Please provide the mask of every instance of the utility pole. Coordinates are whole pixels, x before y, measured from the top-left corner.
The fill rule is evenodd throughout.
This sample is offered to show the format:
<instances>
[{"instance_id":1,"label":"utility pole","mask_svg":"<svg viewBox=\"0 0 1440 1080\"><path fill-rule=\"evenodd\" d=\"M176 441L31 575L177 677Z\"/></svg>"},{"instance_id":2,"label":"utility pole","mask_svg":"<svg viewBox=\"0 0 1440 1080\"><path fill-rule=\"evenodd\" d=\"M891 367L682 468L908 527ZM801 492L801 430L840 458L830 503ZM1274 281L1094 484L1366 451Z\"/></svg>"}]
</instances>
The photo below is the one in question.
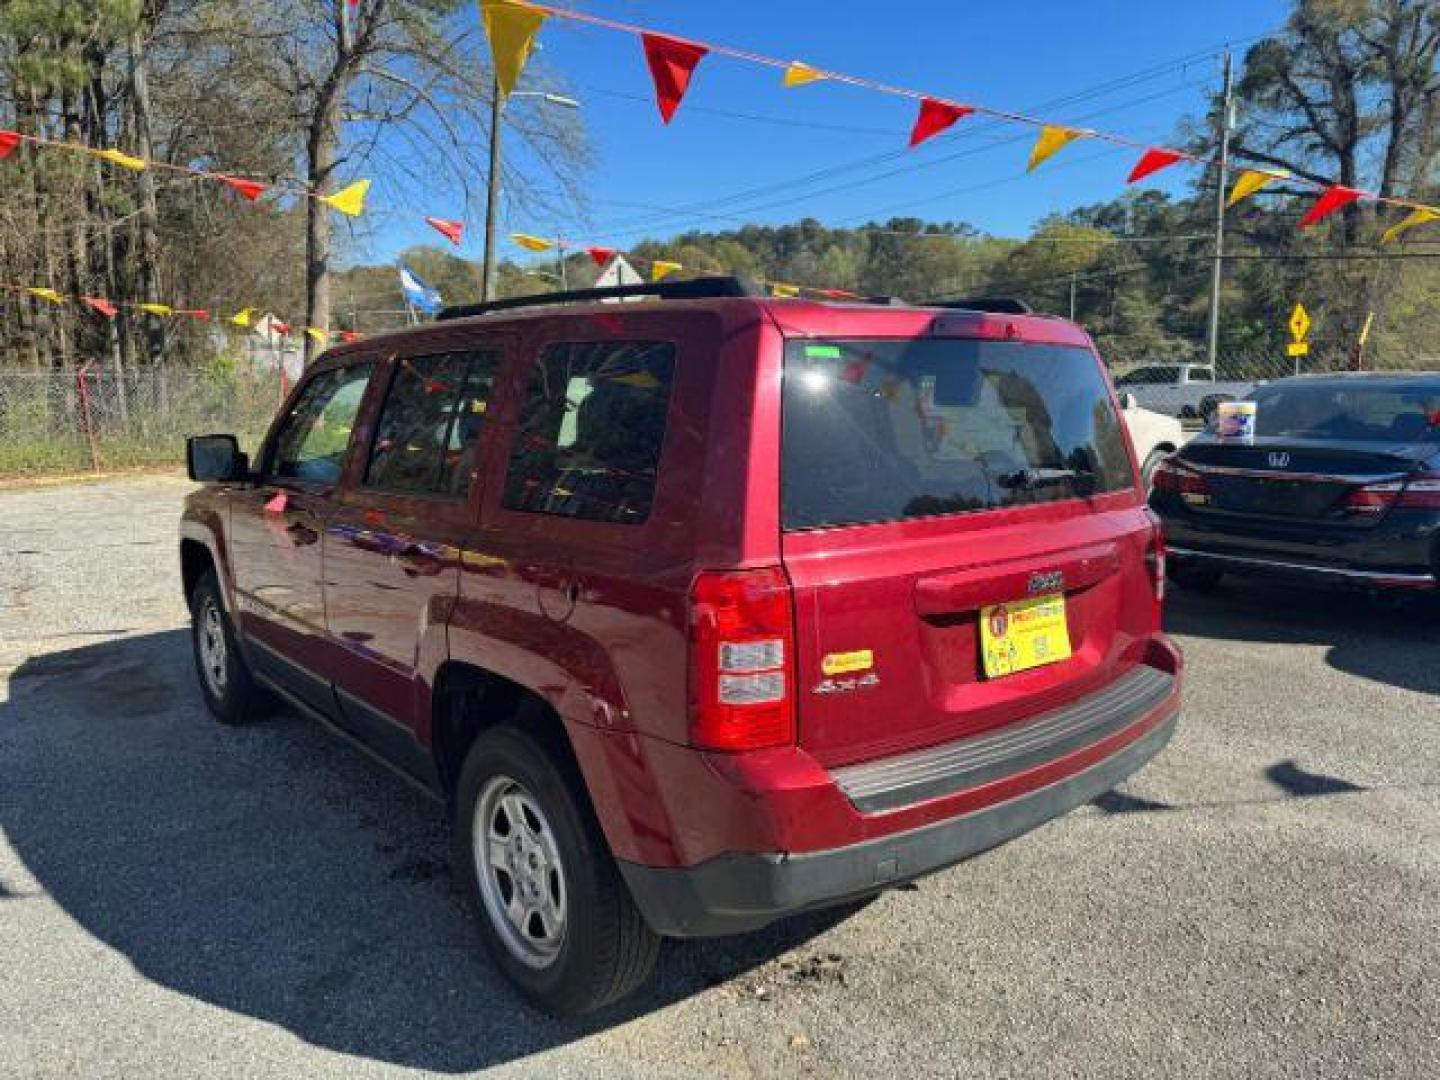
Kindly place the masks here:
<instances>
[{"instance_id":1,"label":"utility pole","mask_svg":"<svg viewBox=\"0 0 1440 1080\"><path fill-rule=\"evenodd\" d=\"M1076 316L1077 280L1077 275L1078 271L1072 271L1069 286L1069 318L1074 323Z\"/></svg>"},{"instance_id":2,"label":"utility pole","mask_svg":"<svg viewBox=\"0 0 1440 1080\"><path fill-rule=\"evenodd\" d=\"M496 249L496 234L500 188L500 147L503 100L497 77L492 77L492 97L488 186L484 238L484 248L481 281L481 300L486 301L494 299L497 290Z\"/></svg>"},{"instance_id":3,"label":"utility pole","mask_svg":"<svg viewBox=\"0 0 1440 1080\"><path fill-rule=\"evenodd\" d=\"M1207 340L1207 359L1212 368L1217 364L1223 260L1224 256L1224 225L1231 131L1234 123L1232 54L1227 47L1223 60L1223 86L1220 122L1220 153L1216 181L1216 207L1214 249Z\"/></svg>"}]
</instances>

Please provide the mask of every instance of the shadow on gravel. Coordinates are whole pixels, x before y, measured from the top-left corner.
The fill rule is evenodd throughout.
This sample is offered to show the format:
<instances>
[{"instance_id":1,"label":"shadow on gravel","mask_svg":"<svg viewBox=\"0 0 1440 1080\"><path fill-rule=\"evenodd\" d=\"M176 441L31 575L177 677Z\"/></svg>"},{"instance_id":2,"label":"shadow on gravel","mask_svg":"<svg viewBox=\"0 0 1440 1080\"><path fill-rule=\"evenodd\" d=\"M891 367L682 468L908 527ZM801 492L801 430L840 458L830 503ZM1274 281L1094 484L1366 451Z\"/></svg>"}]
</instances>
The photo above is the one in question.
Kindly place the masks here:
<instances>
[{"instance_id":1,"label":"shadow on gravel","mask_svg":"<svg viewBox=\"0 0 1440 1080\"><path fill-rule=\"evenodd\" d=\"M835 926L856 907L799 918L747 937L666 945L654 981L628 1001L581 1021L555 1021L525 1007L491 967L447 864L448 842L435 805L307 721L285 713L256 726L229 730L213 722L198 703L186 632L176 630L76 649L29 660L11 674L10 699L0 710L0 828L45 892L72 918L157 984L207 1003L281 1026L308 1043L364 1058L422 1069L458 1072L514 1061L625 1022L741 975Z\"/></svg>"},{"instance_id":2,"label":"shadow on gravel","mask_svg":"<svg viewBox=\"0 0 1440 1080\"><path fill-rule=\"evenodd\" d=\"M1229 577L1215 593L1203 594L1175 588L1165 611L1166 630L1178 634L1243 642L1328 646L1325 663L1339 671L1412 691L1440 695L1440 599L1411 597L1391 601L1357 592L1278 587Z\"/></svg>"}]
</instances>

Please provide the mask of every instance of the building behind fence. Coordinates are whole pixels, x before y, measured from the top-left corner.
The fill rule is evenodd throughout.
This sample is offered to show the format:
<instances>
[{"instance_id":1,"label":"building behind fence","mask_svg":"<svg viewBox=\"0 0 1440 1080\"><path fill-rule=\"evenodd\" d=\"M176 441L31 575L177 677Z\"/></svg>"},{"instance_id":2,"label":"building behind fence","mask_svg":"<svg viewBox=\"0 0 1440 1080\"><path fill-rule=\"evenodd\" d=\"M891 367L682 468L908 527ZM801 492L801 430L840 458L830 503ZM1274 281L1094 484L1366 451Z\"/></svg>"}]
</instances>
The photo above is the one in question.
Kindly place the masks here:
<instances>
[{"instance_id":1,"label":"building behind fence","mask_svg":"<svg viewBox=\"0 0 1440 1080\"><path fill-rule=\"evenodd\" d=\"M79 372L33 372L0 369L0 477L181 463L186 435L205 432L235 432L246 448L253 451L289 388L293 376L279 365L242 360L235 370L200 370L178 365L146 368L119 376L112 370L89 364ZM1225 357L1217 368L1217 379L1250 382L1280 378L1297 373L1297 362L1281 355ZM1298 371L1344 370L1353 365L1350 357L1321 355L1298 362ZM1390 361L1408 369L1440 370L1439 353ZM1129 368L1116 366L1117 376ZM1149 363L1165 363L1159 356Z\"/></svg>"}]
</instances>

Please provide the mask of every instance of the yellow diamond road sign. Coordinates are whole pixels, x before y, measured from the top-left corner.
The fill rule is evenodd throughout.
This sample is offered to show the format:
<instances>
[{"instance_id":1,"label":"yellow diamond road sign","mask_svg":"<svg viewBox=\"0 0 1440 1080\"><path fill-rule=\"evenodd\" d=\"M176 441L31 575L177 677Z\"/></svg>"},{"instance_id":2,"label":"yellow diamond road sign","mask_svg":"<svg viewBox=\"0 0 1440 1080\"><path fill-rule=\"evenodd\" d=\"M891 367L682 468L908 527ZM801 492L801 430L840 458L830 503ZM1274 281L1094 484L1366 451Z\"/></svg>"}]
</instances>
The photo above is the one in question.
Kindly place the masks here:
<instances>
[{"instance_id":1,"label":"yellow diamond road sign","mask_svg":"<svg viewBox=\"0 0 1440 1080\"><path fill-rule=\"evenodd\" d=\"M1302 342L1306 339L1311 323L1310 316L1302 304L1297 303L1292 311L1289 322L1289 328L1294 342Z\"/></svg>"}]
</instances>

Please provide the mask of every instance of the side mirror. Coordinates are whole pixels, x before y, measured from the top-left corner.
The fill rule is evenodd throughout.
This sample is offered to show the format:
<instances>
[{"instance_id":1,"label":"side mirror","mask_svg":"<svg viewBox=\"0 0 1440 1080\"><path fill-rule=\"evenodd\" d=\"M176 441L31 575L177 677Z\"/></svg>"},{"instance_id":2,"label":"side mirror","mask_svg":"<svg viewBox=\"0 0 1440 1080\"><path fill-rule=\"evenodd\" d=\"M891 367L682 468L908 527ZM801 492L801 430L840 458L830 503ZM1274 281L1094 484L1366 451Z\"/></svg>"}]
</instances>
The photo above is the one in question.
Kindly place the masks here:
<instances>
[{"instance_id":1,"label":"side mirror","mask_svg":"<svg viewBox=\"0 0 1440 1080\"><path fill-rule=\"evenodd\" d=\"M187 437L186 446L187 472L191 480L202 482L231 482L247 479L249 467L246 455L240 451L238 441L235 436L226 433Z\"/></svg>"},{"instance_id":2,"label":"side mirror","mask_svg":"<svg viewBox=\"0 0 1440 1080\"><path fill-rule=\"evenodd\" d=\"M1119 394L1119 402L1122 410L1127 411L1135 410L1140 408L1140 404L1136 395L1128 391L1124 391Z\"/></svg>"}]
</instances>

